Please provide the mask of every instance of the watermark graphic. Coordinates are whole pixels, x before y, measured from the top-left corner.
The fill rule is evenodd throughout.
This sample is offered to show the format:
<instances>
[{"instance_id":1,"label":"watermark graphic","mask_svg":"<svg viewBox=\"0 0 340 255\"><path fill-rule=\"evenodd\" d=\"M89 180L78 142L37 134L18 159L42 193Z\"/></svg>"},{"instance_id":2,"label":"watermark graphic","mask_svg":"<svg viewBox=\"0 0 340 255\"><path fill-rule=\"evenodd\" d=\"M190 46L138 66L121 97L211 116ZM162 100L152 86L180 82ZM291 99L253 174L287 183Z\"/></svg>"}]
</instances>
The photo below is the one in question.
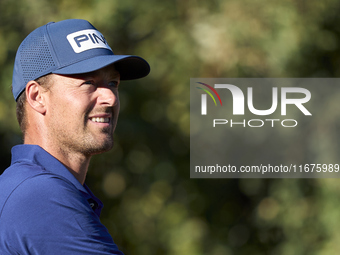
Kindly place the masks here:
<instances>
[{"instance_id":1,"label":"watermark graphic","mask_svg":"<svg viewBox=\"0 0 340 255\"><path fill-rule=\"evenodd\" d=\"M311 99L311 95L310 91L304 88L286 87L281 89L281 115L287 115L287 105L295 105L305 115L312 115L306 108L304 105L306 103ZM234 85L230 84L215 84L215 88L220 89L227 89L231 92L233 104L233 115L245 115L245 97L243 91L238 87ZM272 104L270 109L263 110L259 110L254 107L253 98L253 88L248 86L247 91L247 102L248 110L255 115L259 115L261 116L273 114L276 110L278 106L278 88L273 86L272 91ZM207 115L207 98L206 94L202 94L201 99L201 115ZM215 89L211 86L207 84L200 82L196 82L207 87L216 94L219 100L222 107L222 102L220 96ZM305 96L301 98L288 98L288 94L299 94ZM201 87L197 87L205 92L210 95L216 105L217 105L216 101L213 95L207 90Z\"/></svg>"},{"instance_id":2,"label":"watermark graphic","mask_svg":"<svg viewBox=\"0 0 340 255\"><path fill-rule=\"evenodd\" d=\"M331 126L326 123L331 119L328 114L330 110L327 104L327 97L340 93L340 79L288 78L192 78L190 82L190 177L195 178L312 178L340 176L338 157L333 158L328 155L325 161L316 155L318 140L321 131ZM319 166L327 166L324 170ZM317 166L315 169L308 166ZM320 105L326 105L323 109Z\"/></svg>"}]
</instances>

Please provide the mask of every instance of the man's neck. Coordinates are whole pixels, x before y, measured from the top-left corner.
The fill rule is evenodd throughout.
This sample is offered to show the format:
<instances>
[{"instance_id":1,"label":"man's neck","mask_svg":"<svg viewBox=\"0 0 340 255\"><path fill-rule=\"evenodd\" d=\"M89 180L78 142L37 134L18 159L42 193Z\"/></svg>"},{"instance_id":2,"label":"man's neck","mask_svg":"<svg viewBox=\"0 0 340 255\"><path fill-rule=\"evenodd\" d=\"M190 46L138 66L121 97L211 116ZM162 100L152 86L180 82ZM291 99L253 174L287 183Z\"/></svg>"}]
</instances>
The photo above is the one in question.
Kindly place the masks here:
<instances>
[{"instance_id":1,"label":"man's neck","mask_svg":"<svg viewBox=\"0 0 340 255\"><path fill-rule=\"evenodd\" d=\"M90 160L90 158L88 158L82 159L74 155L66 158L65 157L63 158L56 156L52 155L55 157L62 163L63 163L66 168L70 171L79 182L83 185L85 181L88 168Z\"/></svg>"},{"instance_id":2,"label":"man's neck","mask_svg":"<svg viewBox=\"0 0 340 255\"><path fill-rule=\"evenodd\" d=\"M25 138L24 144L33 144L38 145L53 156L63 164L73 175L82 185L84 184L91 157L92 156L86 156L82 153L72 152L64 150L59 147L55 147L47 144L37 142L33 142L28 139Z\"/></svg>"}]
</instances>

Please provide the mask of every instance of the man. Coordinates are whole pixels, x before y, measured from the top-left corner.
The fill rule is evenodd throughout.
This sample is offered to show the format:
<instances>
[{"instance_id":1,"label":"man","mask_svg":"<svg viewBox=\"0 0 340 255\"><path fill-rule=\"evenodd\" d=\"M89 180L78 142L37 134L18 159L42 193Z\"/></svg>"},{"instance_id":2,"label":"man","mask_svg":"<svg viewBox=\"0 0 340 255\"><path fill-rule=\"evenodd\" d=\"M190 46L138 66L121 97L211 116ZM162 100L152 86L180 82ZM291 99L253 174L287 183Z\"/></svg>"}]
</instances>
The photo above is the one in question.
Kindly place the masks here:
<instances>
[{"instance_id":1,"label":"man","mask_svg":"<svg viewBox=\"0 0 340 255\"><path fill-rule=\"evenodd\" d=\"M12 164L0 177L0 254L122 254L114 243L106 228L100 223L99 216L103 205L84 183L91 156L111 149L113 145L113 134L117 121L119 109L118 88L120 81L140 78L146 76L150 70L148 63L140 57L114 54L101 33L85 20L67 20L54 23L50 23L35 30L24 39L17 52L13 75L12 91L17 104L17 117L24 136L24 144L12 148Z\"/></svg>"}]
</instances>

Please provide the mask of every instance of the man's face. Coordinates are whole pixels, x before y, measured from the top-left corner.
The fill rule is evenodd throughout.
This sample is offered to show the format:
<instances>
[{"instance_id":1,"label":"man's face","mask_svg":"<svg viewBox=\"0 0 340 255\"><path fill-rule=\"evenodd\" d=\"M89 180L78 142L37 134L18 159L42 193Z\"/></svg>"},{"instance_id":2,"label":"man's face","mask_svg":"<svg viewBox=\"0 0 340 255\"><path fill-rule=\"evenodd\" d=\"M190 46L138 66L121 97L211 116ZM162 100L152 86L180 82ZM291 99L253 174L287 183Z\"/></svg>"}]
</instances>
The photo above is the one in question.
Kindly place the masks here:
<instances>
[{"instance_id":1,"label":"man's face","mask_svg":"<svg viewBox=\"0 0 340 255\"><path fill-rule=\"evenodd\" d=\"M120 80L119 74L112 65L91 73L72 75L62 75L52 74L52 85L46 93L47 106L46 117L46 124L49 131L49 135L48 139L52 139L54 146L58 146L58 149L67 153L72 152L81 153L87 156L107 151L111 149L113 145L113 133L116 127L119 109L118 87Z\"/></svg>"}]
</instances>

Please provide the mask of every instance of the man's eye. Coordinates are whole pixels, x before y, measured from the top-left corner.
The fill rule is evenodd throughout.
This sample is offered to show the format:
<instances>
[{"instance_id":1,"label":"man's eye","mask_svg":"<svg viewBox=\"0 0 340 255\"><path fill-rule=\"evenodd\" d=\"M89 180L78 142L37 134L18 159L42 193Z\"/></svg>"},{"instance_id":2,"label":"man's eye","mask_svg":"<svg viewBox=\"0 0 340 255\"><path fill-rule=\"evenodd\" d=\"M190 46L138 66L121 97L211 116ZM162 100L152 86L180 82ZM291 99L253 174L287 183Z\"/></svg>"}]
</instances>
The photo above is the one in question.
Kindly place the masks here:
<instances>
[{"instance_id":1,"label":"man's eye","mask_svg":"<svg viewBox=\"0 0 340 255\"><path fill-rule=\"evenodd\" d=\"M84 84L93 85L95 84L94 81L90 80L86 81L85 80Z\"/></svg>"},{"instance_id":2,"label":"man's eye","mask_svg":"<svg viewBox=\"0 0 340 255\"><path fill-rule=\"evenodd\" d=\"M117 88L119 84L119 82L117 81L111 81L111 83L110 81L108 85L111 87L113 87Z\"/></svg>"}]
</instances>

